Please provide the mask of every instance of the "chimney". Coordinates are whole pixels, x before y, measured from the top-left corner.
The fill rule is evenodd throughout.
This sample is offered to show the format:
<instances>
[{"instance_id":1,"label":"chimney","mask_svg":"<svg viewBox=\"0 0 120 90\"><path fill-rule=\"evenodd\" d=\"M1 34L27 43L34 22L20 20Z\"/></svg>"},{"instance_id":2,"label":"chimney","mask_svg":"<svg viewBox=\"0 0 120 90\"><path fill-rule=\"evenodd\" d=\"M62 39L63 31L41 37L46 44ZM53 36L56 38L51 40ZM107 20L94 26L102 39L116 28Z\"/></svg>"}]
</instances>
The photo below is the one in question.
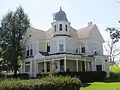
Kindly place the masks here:
<instances>
[{"instance_id":1,"label":"chimney","mask_svg":"<svg viewBox=\"0 0 120 90\"><path fill-rule=\"evenodd\" d=\"M88 22L88 26L92 26L92 22Z\"/></svg>"}]
</instances>

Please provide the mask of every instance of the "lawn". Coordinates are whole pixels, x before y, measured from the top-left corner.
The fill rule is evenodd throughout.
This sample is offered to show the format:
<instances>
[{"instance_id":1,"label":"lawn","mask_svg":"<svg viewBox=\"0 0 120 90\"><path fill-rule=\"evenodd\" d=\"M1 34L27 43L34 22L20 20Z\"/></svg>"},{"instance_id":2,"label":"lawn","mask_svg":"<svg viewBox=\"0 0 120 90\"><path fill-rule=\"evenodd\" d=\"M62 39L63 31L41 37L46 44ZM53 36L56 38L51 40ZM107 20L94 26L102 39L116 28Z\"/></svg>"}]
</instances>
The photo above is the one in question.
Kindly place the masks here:
<instances>
[{"instance_id":1,"label":"lawn","mask_svg":"<svg viewBox=\"0 0 120 90\"><path fill-rule=\"evenodd\" d=\"M110 68L110 72L119 73L120 73L120 67L114 66L111 65Z\"/></svg>"},{"instance_id":2,"label":"lawn","mask_svg":"<svg viewBox=\"0 0 120 90\"><path fill-rule=\"evenodd\" d=\"M89 84L92 84L86 87L81 87L80 90L120 90L120 82L107 83L101 82L96 82L92 83Z\"/></svg>"}]
</instances>

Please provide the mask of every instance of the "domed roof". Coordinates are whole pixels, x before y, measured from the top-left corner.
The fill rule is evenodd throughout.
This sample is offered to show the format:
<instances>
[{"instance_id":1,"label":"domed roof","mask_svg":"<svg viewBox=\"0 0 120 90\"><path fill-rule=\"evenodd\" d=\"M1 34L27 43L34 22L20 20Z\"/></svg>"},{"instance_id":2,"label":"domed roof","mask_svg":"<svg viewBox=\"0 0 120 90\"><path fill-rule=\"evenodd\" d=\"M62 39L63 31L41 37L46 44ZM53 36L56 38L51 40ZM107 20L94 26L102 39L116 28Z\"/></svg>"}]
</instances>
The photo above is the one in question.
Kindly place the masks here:
<instances>
[{"instance_id":1,"label":"domed roof","mask_svg":"<svg viewBox=\"0 0 120 90\"><path fill-rule=\"evenodd\" d=\"M61 8L60 6L60 11L55 14L54 20L59 21L68 21L66 15L66 14Z\"/></svg>"}]
</instances>

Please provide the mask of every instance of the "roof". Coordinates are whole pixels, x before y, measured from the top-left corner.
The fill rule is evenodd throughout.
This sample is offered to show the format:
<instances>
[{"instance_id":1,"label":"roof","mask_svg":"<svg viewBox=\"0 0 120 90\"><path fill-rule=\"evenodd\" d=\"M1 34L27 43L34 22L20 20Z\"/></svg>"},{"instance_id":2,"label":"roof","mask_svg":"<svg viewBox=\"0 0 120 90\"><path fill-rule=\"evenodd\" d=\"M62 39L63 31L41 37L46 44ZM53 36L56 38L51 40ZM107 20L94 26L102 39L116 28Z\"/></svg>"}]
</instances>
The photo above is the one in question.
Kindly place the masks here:
<instances>
[{"instance_id":1,"label":"roof","mask_svg":"<svg viewBox=\"0 0 120 90\"><path fill-rule=\"evenodd\" d=\"M55 14L55 16L54 20L59 21L68 21L66 15L66 14L61 8L60 6L60 11Z\"/></svg>"},{"instance_id":2,"label":"roof","mask_svg":"<svg viewBox=\"0 0 120 90\"><path fill-rule=\"evenodd\" d=\"M81 55L83 54L71 53L63 52L59 53L61 52L49 54L48 52L43 52L39 51L40 54L44 56L57 55L64 54L68 54L77 55Z\"/></svg>"},{"instance_id":3,"label":"roof","mask_svg":"<svg viewBox=\"0 0 120 90\"><path fill-rule=\"evenodd\" d=\"M88 26L84 28L77 30L78 37L81 39L87 38L88 37L90 32L95 25L96 24L89 26Z\"/></svg>"},{"instance_id":4,"label":"roof","mask_svg":"<svg viewBox=\"0 0 120 90\"><path fill-rule=\"evenodd\" d=\"M34 28L30 28L31 32L33 37L40 39L45 39L46 37L46 31L45 31L38 29Z\"/></svg>"}]
</instances>

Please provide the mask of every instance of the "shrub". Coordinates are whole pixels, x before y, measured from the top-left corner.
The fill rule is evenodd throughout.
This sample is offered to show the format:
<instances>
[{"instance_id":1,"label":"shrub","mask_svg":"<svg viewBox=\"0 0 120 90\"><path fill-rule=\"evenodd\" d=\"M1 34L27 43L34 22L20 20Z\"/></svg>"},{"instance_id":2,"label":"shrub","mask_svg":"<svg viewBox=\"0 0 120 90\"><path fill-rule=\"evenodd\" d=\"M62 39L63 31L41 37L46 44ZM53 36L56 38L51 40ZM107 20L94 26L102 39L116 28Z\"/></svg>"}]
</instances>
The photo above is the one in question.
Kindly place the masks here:
<instances>
[{"instance_id":1,"label":"shrub","mask_svg":"<svg viewBox=\"0 0 120 90\"><path fill-rule=\"evenodd\" d=\"M46 77L50 75L50 72L44 72L36 74L37 79L38 78L42 78Z\"/></svg>"},{"instance_id":2,"label":"shrub","mask_svg":"<svg viewBox=\"0 0 120 90\"><path fill-rule=\"evenodd\" d=\"M68 76L75 77L79 78L82 82L87 82L100 81L104 81L104 80L106 76L106 72L102 71L88 71L84 72L62 72L56 73L53 75L60 76ZM44 77L49 75L49 73L42 73L37 75L40 77Z\"/></svg>"},{"instance_id":3,"label":"shrub","mask_svg":"<svg viewBox=\"0 0 120 90\"><path fill-rule=\"evenodd\" d=\"M25 79L29 79L29 74L25 73L20 73L16 75L16 78ZM15 78L14 74L10 75L8 75L8 78Z\"/></svg>"},{"instance_id":4,"label":"shrub","mask_svg":"<svg viewBox=\"0 0 120 90\"><path fill-rule=\"evenodd\" d=\"M0 78L4 78L4 75L2 74L0 74Z\"/></svg>"},{"instance_id":5,"label":"shrub","mask_svg":"<svg viewBox=\"0 0 120 90\"><path fill-rule=\"evenodd\" d=\"M35 79L23 80L15 79L5 80L0 82L0 90L79 90L81 82L80 80L76 78L66 77L61 76L57 77L55 76L51 76L49 77L48 77L40 79Z\"/></svg>"}]
</instances>

